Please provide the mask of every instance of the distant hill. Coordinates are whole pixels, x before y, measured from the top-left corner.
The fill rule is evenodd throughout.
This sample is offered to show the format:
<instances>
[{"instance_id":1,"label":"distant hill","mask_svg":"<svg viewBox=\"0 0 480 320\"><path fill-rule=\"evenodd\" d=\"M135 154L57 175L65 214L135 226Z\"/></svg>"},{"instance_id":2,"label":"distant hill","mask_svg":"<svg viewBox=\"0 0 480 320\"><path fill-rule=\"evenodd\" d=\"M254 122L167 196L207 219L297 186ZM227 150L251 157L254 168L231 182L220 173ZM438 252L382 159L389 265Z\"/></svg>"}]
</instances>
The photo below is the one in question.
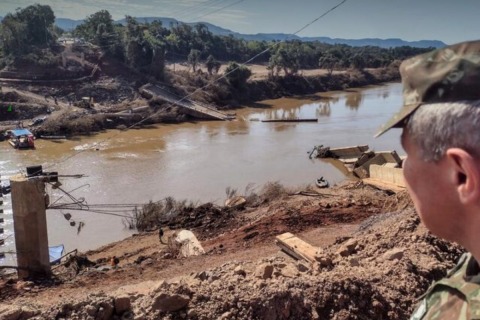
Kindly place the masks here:
<instances>
[{"instance_id":1,"label":"distant hill","mask_svg":"<svg viewBox=\"0 0 480 320\"><path fill-rule=\"evenodd\" d=\"M436 40L406 41L401 39L391 38L393 39L378 39L374 38L356 39L341 39L325 37L303 37L293 36L288 39L297 39L303 41L318 41L330 44L344 44L352 46L376 46L384 48L407 46L422 48L434 47L439 48L447 46L444 42ZM213 34L226 36L231 35L238 38L242 38L248 40L266 41L283 40L289 35L283 33L275 34L257 33L259 34L242 34L208 23L203 22ZM171 24L183 23L173 18L151 17L141 17L135 19L139 22L151 22L156 20L161 21L164 27L169 28ZM56 21L57 26L65 30L71 30L84 21L59 18ZM122 19L115 22L118 23L125 24L126 20ZM198 23L186 23L189 25L193 26L197 24Z\"/></svg>"},{"instance_id":2,"label":"distant hill","mask_svg":"<svg viewBox=\"0 0 480 320\"><path fill-rule=\"evenodd\" d=\"M63 18L58 18L55 20L55 24L60 28L64 30L72 30L78 26L79 25L83 23L83 20L74 20Z\"/></svg>"}]
</instances>

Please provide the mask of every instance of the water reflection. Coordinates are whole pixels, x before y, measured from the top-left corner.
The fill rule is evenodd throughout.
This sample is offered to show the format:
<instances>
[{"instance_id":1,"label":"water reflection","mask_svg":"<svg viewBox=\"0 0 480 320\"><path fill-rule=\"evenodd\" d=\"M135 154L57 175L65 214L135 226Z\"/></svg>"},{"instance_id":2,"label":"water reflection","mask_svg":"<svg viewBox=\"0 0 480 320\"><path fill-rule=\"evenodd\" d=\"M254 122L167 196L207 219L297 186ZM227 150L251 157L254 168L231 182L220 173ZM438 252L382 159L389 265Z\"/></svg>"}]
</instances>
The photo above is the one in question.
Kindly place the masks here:
<instances>
[{"instance_id":1,"label":"water reflection","mask_svg":"<svg viewBox=\"0 0 480 320\"><path fill-rule=\"evenodd\" d=\"M362 102L363 98L363 94L362 92L354 91L349 91L346 95L345 103L346 107L347 107L352 110L353 110L357 111Z\"/></svg>"},{"instance_id":2,"label":"water reflection","mask_svg":"<svg viewBox=\"0 0 480 320\"><path fill-rule=\"evenodd\" d=\"M316 114L318 118L321 117L329 117L331 114L331 104L330 102L326 102L322 104L317 108Z\"/></svg>"}]
</instances>

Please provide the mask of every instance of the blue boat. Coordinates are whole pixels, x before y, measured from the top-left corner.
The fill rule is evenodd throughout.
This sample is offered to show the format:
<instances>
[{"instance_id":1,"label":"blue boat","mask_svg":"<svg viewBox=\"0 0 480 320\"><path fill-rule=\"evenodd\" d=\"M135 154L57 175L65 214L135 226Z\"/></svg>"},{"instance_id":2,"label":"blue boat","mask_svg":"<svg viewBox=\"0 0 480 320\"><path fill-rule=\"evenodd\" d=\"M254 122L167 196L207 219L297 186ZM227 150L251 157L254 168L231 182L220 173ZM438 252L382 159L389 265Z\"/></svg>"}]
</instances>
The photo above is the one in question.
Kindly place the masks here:
<instances>
[{"instance_id":1,"label":"blue boat","mask_svg":"<svg viewBox=\"0 0 480 320\"><path fill-rule=\"evenodd\" d=\"M29 130L25 129L14 129L16 130L11 130L7 131L7 137L9 138L8 142L16 149L35 149L35 145L34 143L35 137Z\"/></svg>"}]
</instances>

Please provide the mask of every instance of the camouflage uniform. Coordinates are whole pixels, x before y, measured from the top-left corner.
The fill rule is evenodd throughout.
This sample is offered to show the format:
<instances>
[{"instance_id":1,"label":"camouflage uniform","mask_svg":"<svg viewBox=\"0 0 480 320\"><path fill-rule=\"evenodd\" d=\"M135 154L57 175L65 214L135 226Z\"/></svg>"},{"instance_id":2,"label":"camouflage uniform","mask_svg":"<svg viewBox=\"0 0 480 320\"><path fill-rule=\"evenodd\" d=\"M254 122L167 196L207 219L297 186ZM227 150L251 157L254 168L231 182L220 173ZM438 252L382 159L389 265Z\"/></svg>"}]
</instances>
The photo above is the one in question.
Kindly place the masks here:
<instances>
[{"instance_id":1,"label":"camouflage uniform","mask_svg":"<svg viewBox=\"0 0 480 320\"><path fill-rule=\"evenodd\" d=\"M428 290L423 299L410 319L411 320L457 319L480 319L480 269L478 264L470 254L466 253L460 259L456 267L451 270L445 278L432 285Z\"/></svg>"},{"instance_id":2,"label":"camouflage uniform","mask_svg":"<svg viewBox=\"0 0 480 320\"><path fill-rule=\"evenodd\" d=\"M375 136L378 137L391 128L403 128L406 119L424 104L457 102L462 101L480 101L480 40L453 45L411 58L403 62L400 68L403 87L403 105L399 112L381 127ZM480 319L480 267L471 254L465 254L454 269L449 272L445 278L432 285L427 292L411 318L411 320L446 319Z\"/></svg>"}]
</instances>

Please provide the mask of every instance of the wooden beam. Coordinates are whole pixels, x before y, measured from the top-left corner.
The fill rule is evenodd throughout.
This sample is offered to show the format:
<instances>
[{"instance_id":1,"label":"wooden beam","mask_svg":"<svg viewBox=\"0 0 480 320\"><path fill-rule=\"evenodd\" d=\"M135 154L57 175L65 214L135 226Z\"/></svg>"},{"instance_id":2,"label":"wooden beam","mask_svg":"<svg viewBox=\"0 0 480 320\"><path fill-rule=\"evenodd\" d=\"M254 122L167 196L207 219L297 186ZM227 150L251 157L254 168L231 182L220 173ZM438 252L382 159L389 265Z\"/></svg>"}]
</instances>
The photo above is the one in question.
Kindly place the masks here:
<instances>
[{"instance_id":1,"label":"wooden beam","mask_svg":"<svg viewBox=\"0 0 480 320\"><path fill-rule=\"evenodd\" d=\"M311 245L302 240L290 233L285 233L276 237L276 244L284 251L297 259L301 260L305 260L314 263L316 260L317 253L320 249Z\"/></svg>"}]
</instances>

